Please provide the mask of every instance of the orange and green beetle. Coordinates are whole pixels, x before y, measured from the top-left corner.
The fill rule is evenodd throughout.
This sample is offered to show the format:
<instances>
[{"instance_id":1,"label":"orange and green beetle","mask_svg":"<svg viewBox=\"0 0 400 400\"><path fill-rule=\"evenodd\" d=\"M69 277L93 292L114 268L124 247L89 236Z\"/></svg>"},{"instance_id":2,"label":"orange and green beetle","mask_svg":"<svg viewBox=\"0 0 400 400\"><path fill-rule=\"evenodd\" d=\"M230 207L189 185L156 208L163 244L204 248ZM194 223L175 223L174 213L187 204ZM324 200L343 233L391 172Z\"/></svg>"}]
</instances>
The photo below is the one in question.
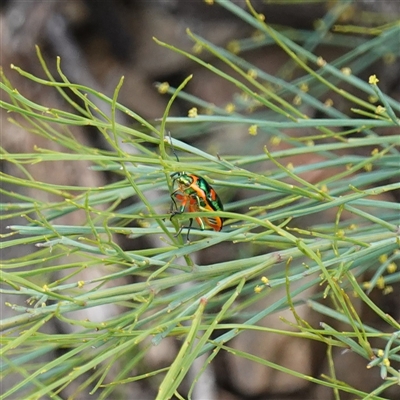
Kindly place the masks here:
<instances>
[{"instance_id":1,"label":"orange and green beetle","mask_svg":"<svg viewBox=\"0 0 400 400\"><path fill-rule=\"evenodd\" d=\"M223 211L223 205L219 197L216 192L206 180L200 176L184 172L176 172L171 175L174 187L177 185L177 189L171 194L172 203L170 220L174 215L183 213L187 207L189 212L205 211ZM216 231L221 231L223 227L223 218L217 216L213 217L195 217L202 231L205 229L205 224ZM189 234L193 222L193 218L190 218L188 228L187 239L189 242ZM176 201L180 202L178 206Z\"/></svg>"}]
</instances>

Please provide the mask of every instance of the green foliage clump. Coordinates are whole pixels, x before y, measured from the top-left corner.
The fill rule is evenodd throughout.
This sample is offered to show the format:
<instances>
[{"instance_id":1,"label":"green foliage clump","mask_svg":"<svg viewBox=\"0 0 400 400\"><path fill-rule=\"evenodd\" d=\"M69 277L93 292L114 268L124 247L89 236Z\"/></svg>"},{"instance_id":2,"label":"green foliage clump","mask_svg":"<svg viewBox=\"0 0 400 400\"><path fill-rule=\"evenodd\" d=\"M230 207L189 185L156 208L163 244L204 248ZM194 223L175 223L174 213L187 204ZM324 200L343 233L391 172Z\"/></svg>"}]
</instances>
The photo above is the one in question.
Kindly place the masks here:
<instances>
[{"instance_id":1,"label":"green foliage clump","mask_svg":"<svg viewBox=\"0 0 400 400\"><path fill-rule=\"evenodd\" d=\"M122 385L141 380L158 382L160 400L178 396L179 388L197 356L209 355L190 387L189 396L200 375L222 350L331 388L337 395L341 390L363 398L377 398L387 388L399 383L400 375L390 364L399 360L400 324L376 305L367 294L375 287L388 291L400 281L395 265L399 258L400 205L380 195L399 190L399 137L384 129L399 128L400 103L379 90L379 77L371 76L368 83L355 75L367 65L391 50L398 57L399 24L386 26L372 38L332 33L331 42L347 50L330 64L312 52L316 45L327 40L321 31L303 32L294 43L293 33L271 28L250 6L250 13L227 1L220 3L259 30L258 40L237 41L235 51L276 44L292 59L280 76L271 76L239 56L188 32L197 49L210 53L232 70L230 74L195 55L156 40L161 45L186 56L232 84L242 93L232 108L222 109L184 92L189 76L178 89L163 85L161 89L172 95L161 121L152 124L117 102L120 83L111 98L82 85L70 83L57 62L58 78L51 74L39 52L39 59L48 78L41 79L15 67L24 78L58 91L69 107L69 111L42 106L23 96L2 74L0 106L24 129L58 144L64 151L36 147L31 153L10 153L2 148L2 160L18 169L20 177L1 173L2 192L6 201L1 204L3 221L22 217L25 222L9 226L10 232L2 235L1 252L36 245L34 252L2 259L2 293L30 302L8 304L14 315L2 320L2 380L15 373L21 380L0 397L5 399L26 392L32 399L47 395L59 400L61 390L81 378L77 391L89 387L99 400L109 398ZM231 347L229 341L245 330L272 332L324 343L330 356L333 348L349 349L365 359L366 366L381 368L382 384L369 394L336 379L334 362L329 377L312 378ZM224 210L217 214L226 220L222 232L198 231L187 244L185 233L175 236L187 214L169 220L171 173L183 170L208 177L225 201ZM86 160L93 169L114 174L114 181L102 187L77 187L35 180L29 171L30 164L61 162L78 163ZM190 134L194 136L205 130L237 125L245 126L249 133L245 141L262 150L258 155L228 154L217 157L175 138ZM157 370L146 370L143 362L149 349L169 336L183 338L180 350L170 366ZM197 266L193 254L224 242L243 244L243 258ZM316 327L296 315L296 305L303 303L295 298L311 287L322 286L306 304L317 313L348 326L345 332L325 323ZM120 306L121 313L100 322L76 319L73 312L109 304ZM292 309L295 322L288 329L275 330L257 325L262 318L285 309ZM74 126L95 128L109 146L102 150L79 141L70 131ZM380 331L367 325L354 308L354 298L372 310L385 327ZM352 104L353 119L321 98L330 90ZM194 104L189 117L169 117L170 106L177 97ZM249 306L284 288L281 298L258 312L248 313ZM41 329L53 319L74 327L72 334L47 333ZM151 247L125 251L118 242L123 235L137 241L145 238ZM332 169L336 171L313 184L302 177L313 171ZM305 220L315 221L318 215L330 212L335 216L331 222L303 226ZM56 223L75 213L82 213L82 223L73 225ZM231 193L245 189L254 190L256 195L237 201ZM285 74L296 65L304 74L297 79L285 79ZM299 166L285 162L299 155L314 161ZM80 272L100 270L105 274L79 281ZM327 118L312 118L305 112L308 106L322 112ZM43 356L61 348L63 354L45 362ZM339 82L358 89L360 96L338 87ZM117 121L121 113L132 122L127 126ZM211 218L212 212L199 211L191 215ZM179 163L172 154L170 142L181 155ZM370 338L380 338L380 348L371 347ZM33 197L23 194L26 187L38 193ZM284 149L273 149L279 142L291 145ZM258 167L267 161L271 167L267 172ZM109 375L114 364L120 365L110 380ZM287 135L287 128L300 133L294 137ZM347 49L352 39L360 45ZM375 97L377 104L370 103L367 97ZM172 128L173 140L165 133Z\"/></svg>"}]
</instances>

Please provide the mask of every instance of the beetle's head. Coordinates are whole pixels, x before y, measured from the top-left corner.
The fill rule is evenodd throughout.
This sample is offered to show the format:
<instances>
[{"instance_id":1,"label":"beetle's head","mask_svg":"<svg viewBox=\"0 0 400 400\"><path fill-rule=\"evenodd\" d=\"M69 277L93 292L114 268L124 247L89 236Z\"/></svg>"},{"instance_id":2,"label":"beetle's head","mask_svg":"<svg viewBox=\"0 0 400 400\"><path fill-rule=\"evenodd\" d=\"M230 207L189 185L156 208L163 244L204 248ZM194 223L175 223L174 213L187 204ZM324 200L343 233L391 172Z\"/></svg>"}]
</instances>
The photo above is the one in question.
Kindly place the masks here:
<instances>
[{"instance_id":1,"label":"beetle's head","mask_svg":"<svg viewBox=\"0 0 400 400\"><path fill-rule=\"evenodd\" d=\"M170 175L173 180L173 182L177 182L180 186L188 187L193 183L193 179L190 175L185 172L176 172Z\"/></svg>"}]
</instances>

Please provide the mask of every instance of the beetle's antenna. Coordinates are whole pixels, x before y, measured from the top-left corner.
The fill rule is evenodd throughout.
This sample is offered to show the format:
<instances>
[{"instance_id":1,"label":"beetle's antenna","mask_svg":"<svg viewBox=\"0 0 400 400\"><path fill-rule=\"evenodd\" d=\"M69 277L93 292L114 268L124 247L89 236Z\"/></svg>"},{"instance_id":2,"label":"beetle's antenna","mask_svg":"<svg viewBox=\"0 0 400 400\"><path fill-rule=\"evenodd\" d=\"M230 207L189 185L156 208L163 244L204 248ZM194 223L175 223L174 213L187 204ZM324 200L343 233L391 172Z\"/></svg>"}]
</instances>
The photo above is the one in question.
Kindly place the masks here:
<instances>
[{"instance_id":1,"label":"beetle's antenna","mask_svg":"<svg viewBox=\"0 0 400 400\"><path fill-rule=\"evenodd\" d=\"M170 131L168 131L168 135L170 140L170 144L172 151L176 158L178 162L180 161L177 154L176 153L173 145Z\"/></svg>"}]
</instances>

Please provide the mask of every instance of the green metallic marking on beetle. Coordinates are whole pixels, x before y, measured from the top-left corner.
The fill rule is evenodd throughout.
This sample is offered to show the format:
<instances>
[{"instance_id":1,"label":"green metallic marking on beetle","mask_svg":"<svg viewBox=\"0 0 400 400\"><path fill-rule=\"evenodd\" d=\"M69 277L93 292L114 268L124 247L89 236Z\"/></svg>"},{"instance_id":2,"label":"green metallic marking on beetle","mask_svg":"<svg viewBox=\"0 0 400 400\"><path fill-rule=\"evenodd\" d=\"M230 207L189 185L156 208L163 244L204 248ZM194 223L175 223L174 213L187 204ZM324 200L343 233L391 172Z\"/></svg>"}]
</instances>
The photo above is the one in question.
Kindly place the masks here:
<instances>
[{"instance_id":1,"label":"green metallic marking on beetle","mask_svg":"<svg viewBox=\"0 0 400 400\"><path fill-rule=\"evenodd\" d=\"M177 183L178 187L171 195L173 203L171 206L171 217L175 214L184 212L188 206L189 212L204 211L223 211L223 205L216 192L203 177L185 172L177 172L170 175L174 184ZM196 217L196 220L200 226L201 229L204 229L204 225L203 220L213 229L217 231L221 230L223 226L223 218L216 216L218 217ZM180 207L177 206L176 201L177 199L181 203ZM173 214L173 205L175 205L176 212ZM191 227L193 219L190 219L189 227Z\"/></svg>"}]
</instances>

